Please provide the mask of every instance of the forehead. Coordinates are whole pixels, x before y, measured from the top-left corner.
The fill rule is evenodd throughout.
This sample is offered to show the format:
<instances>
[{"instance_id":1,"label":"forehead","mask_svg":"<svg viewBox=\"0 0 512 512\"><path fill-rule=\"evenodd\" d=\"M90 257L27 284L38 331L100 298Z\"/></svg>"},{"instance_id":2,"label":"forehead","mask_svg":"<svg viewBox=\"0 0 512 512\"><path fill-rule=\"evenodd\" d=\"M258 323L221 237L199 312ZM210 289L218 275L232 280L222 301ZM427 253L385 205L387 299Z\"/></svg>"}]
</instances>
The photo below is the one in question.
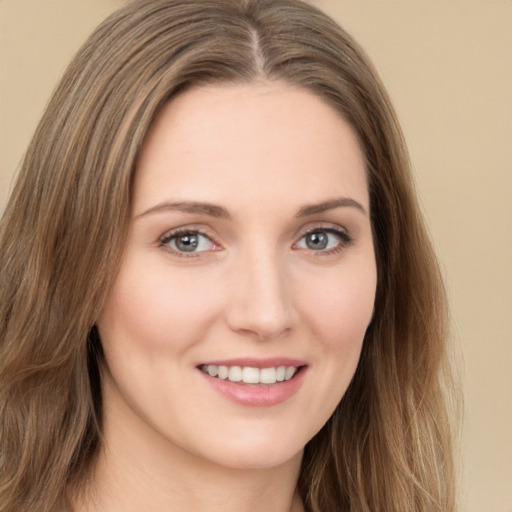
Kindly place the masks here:
<instances>
[{"instance_id":1,"label":"forehead","mask_svg":"<svg viewBox=\"0 0 512 512\"><path fill-rule=\"evenodd\" d=\"M138 162L135 191L135 209L147 207L172 195L173 199L209 200L242 205L248 202L312 202L325 200L329 196L352 195L367 208L368 196L363 155L354 131L335 109L310 91L278 82L263 82L250 84L206 86L189 90L171 100L158 115L145 140Z\"/></svg>"}]
</instances>

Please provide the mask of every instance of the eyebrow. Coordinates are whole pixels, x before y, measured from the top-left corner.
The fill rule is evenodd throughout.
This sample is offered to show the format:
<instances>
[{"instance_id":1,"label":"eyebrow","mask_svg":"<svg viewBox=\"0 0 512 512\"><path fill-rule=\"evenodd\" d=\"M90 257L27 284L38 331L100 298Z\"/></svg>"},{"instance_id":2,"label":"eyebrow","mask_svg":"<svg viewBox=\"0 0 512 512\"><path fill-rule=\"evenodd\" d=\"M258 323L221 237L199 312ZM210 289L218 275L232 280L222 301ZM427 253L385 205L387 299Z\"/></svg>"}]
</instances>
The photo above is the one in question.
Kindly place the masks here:
<instances>
[{"instance_id":1,"label":"eyebrow","mask_svg":"<svg viewBox=\"0 0 512 512\"><path fill-rule=\"evenodd\" d=\"M324 212L341 207L352 207L357 209L361 211L364 215L368 215L366 210L363 205L354 199L345 197L341 197L336 199L330 200L317 204L307 205L301 208L298 212L296 216L300 218Z\"/></svg>"},{"instance_id":2,"label":"eyebrow","mask_svg":"<svg viewBox=\"0 0 512 512\"><path fill-rule=\"evenodd\" d=\"M205 202L185 201L179 202L163 202L156 205L136 216L138 218L151 214L168 211L178 211L186 213L205 215L216 218L226 219L230 219L231 216L227 209L221 206ZM366 210L361 203L351 198L343 197L315 204L307 205L299 209L296 215L297 218L305 217L342 207L352 207L360 210L363 214L367 215Z\"/></svg>"},{"instance_id":3,"label":"eyebrow","mask_svg":"<svg viewBox=\"0 0 512 512\"><path fill-rule=\"evenodd\" d=\"M166 202L160 203L138 215L137 218L158 212L171 211L178 211L186 213L205 215L217 218L229 219L231 216L227 210L223 207L209 203L189 201L184 201L182 202Z\"/></svg>"}]
</instances>

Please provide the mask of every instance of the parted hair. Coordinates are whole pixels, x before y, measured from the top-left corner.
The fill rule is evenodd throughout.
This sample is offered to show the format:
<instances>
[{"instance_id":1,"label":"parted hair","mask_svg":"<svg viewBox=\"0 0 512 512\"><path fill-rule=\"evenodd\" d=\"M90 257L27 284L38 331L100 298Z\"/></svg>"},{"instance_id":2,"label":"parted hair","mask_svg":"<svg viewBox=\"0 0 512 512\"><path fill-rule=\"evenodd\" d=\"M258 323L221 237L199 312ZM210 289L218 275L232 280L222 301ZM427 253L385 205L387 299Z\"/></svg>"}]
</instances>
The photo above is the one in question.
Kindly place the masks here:
<instances>
[{"instance_id":1,"label":"parted hair","mask_svg":"<svg viewBox=\"0 0 512 512\"><path fill-rule=\"evenodd\" d=\"M451 384L446 345L447 307L439 270L418 206L405 145L392 105L373 66L355 41L323 12L302 0L137 0L128 3L99 26L71 62L48 105L25 156L0 225L0 512L69 510L70 491L86 487L102 442L101 341L94 326L119 267L129 222L137 156L152 122L165 104L185 89L205 84L246 83L261 80L279 81L312 91L331 105L354 128L365 157L378 276L374 315L364 340L360 361L351 384L329 421L305 448L298 489L308 512L454 512L456 507L448 392Z\"/></svg>"}]
</instances>

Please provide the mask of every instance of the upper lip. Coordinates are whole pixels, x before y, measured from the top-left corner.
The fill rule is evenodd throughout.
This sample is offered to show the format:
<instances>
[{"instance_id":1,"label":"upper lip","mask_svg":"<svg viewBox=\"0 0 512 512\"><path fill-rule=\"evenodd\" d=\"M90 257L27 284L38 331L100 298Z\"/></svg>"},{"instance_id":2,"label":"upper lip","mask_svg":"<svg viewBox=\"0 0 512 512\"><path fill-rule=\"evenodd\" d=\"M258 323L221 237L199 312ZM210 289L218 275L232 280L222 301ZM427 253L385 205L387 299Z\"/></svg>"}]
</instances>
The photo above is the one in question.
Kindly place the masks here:
<instances>
[{"instance_id":1,"label":"upper lip","mask_svg":"<svg viewBox=\"0 0 512 512\"><path fill-rule=\"evenodd\" d=\"M206 366L211 365L232 367L233 366L260 368L267 368L285 366L303 367L308 364L303 360L287 357L254 358L250 357L244 357L242 358L237 358L217 360L210 360L201 362L198 366Z\"/></svg>"}]
</instances>

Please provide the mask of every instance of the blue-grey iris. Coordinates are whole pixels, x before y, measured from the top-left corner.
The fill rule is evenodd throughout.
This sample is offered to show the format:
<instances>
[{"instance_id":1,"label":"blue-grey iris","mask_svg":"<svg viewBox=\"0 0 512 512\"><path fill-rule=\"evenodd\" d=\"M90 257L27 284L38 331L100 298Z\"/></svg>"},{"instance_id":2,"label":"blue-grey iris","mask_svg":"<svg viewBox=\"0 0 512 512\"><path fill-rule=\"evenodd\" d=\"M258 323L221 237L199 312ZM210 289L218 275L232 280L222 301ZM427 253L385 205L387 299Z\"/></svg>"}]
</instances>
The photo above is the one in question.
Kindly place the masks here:
<instances>
[{"instance_id":1,"label":"blue-grey iris","mask_svg":"<svg viewBox=\"0 0 512 512\"><path fill-rule=\"evenodd\" d=\"M181 251L188 252L192 252L196 250L199 244L199 238L197 234L189 234L185 235L178 236L175 240L175 244L177 249Z\"/></svg>"},{"instance_id":2,"label":"blue-grey iris","mask_svg":"<svg viewBox=\"0 0 512 512\"><path fill-rule=\"evenodd\" d=\"M306 235L306 244L309 249L316 250L322 250L326 248L328 244L328 234L321 232L309 233L311 234Z\"/></svg>"}]
</instances>

